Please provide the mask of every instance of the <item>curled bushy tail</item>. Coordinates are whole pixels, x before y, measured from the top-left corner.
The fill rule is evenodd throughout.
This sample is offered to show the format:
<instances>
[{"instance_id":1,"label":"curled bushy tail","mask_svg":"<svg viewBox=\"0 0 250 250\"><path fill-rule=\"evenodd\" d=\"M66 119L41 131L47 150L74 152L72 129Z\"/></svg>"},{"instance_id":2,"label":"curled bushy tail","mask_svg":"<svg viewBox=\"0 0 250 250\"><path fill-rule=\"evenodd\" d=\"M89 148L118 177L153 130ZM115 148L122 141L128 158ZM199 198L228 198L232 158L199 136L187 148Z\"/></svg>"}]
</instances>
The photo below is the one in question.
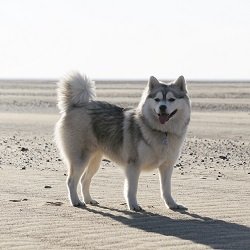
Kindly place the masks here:
<instances>
[{"instance_id":1,"label":"curled bushy tail","mask_svg":"<svg viewBox=\"0 0 250 250\"><path fill-rule=\"evenodd\" d=\"M76 105L80 105L94 99L96 95L95 90L95 83L89 79L86 75L75 72L68 75L64 78L58 83L57 96L58 108L59 108L61 112L65 112L69 110L72 106Z\"/></svg>"}]
</instances>

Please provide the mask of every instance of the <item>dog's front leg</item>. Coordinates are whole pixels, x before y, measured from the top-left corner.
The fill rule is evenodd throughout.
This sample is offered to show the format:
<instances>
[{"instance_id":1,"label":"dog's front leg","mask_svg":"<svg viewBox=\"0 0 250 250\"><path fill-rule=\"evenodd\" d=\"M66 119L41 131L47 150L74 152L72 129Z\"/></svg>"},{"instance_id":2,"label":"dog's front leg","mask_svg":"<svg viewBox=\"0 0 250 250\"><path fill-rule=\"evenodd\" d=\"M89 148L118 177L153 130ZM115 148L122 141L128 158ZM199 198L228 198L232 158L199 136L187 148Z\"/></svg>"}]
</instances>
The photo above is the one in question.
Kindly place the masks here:
<instances>
[{"instance_id":1,"label":"dog's front leg","mask_svg":"<svg viewBox=\"0 0 250 250\"><path fill-rule=\"evenodd\" d=\"M159 169L160 179L161 191L161 195L166 205L167 206L171 209L186 209L184 206L180 205L177 204L172 197L171 192L171 179L173 170L173 166L167 167L169 166L161 166Z\"/></svg>"},{"instance_id":2,"label":"dog's front leg","mask_svg":"<svg viewBox=\"0 0 250 250\"><path fill-rule=\"evenodd\" d=\"M138 205L136 195L137 193L138 183L140 172L139 168L137 166L129 164L126 168L125 171L126 178L125 180L124 189L124 193L125 199L127 203L129 209L132 210L136 211L140 211L143 209Z\"/></svg>"}]
</instances>

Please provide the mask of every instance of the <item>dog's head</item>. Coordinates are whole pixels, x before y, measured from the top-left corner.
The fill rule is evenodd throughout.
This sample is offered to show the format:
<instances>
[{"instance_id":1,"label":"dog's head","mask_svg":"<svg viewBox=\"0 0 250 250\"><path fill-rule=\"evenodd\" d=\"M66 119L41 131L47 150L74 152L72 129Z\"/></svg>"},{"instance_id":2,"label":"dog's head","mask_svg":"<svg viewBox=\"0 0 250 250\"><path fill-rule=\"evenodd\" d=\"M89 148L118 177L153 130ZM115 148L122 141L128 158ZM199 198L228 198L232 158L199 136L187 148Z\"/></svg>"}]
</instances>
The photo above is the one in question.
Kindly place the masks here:
<instances>
[{"instance_id":1,"label":"dog's head","mask_svg":"<svg viewBox=\"0 0 250 250\"><path fill-rule=\"evenodd\" d=\"M171 124L183 121L183 122L188 123L190 118L190 101L187 92L186 82L183 76L180 76L177 80L173 82L168 84L158 81L155 77L151 76L148 82L147 86L145 90L139 107L141 107L142 113L145 117L150 123L150 124L154 123L155 126L161 130L166 131L169 124Z\"/></svg>"}]
</instances>

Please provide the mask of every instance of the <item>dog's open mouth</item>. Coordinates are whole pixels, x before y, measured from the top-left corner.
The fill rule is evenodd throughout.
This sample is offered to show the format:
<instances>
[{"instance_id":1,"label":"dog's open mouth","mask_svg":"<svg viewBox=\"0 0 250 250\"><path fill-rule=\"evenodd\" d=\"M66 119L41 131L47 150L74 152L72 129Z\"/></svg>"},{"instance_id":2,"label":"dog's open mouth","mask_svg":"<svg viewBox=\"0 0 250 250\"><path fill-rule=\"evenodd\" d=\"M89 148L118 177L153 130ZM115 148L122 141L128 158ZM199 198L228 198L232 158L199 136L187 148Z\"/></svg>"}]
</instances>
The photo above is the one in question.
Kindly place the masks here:
<instances>
[{"instance_id":1,"label":"dog's open mouth","mask_svg":"<svg viewBox=\"0 0 250 250\"><path fill-rule=\"evenodd\" d=\"M162 113L158 114L159 120L161 124L165 124L168 120L176 114L177 110L176 108L174 111L169 114L165 113Z\"/></svg>"}]
</instances>

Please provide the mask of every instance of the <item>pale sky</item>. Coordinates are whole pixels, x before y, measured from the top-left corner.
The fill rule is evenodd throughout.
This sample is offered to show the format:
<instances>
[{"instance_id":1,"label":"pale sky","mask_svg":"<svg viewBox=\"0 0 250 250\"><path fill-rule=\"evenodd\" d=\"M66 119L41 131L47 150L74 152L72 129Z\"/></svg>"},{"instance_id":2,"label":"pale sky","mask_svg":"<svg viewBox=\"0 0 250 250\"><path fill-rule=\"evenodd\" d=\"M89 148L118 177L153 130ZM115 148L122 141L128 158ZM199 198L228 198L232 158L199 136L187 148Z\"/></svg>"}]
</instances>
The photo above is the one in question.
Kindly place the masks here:
<instances>
[{"instance_id":1,"label":"pale sky","mask_svg":"<svg viewBox=\"0 0 250 250\"><path fill-rule=\"evenodd\" d=\"M175 78L180 75L184 75L187 79L250 79L250 0L123 0L4 0L0 0L0 78L57 78L72 70L77 70L86 73L94 79L103 78L144 79L154 75L159 78Z\"/></svg>"}]
</instances>

